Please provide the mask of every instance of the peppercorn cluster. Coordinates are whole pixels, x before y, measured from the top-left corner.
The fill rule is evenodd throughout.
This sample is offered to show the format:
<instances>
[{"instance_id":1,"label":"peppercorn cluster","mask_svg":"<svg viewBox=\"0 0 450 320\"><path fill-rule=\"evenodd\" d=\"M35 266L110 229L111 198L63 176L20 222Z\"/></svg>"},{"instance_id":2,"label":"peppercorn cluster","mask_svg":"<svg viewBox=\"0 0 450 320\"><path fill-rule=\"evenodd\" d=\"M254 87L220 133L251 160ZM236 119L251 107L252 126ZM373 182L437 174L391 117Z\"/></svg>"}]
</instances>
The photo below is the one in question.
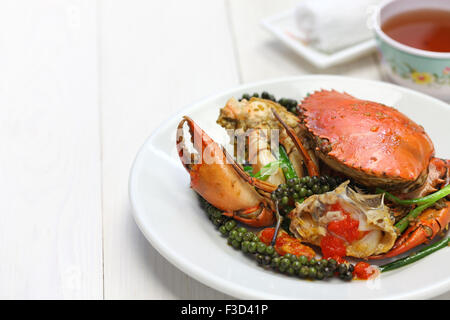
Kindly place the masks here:
<instances>
[{"instance_id":1,"label":"peppercorn cluster","mask_svg":"<svg viewBox=\"0 0 450 320\"><path fill-rule=\"evenodd\" d=\"M302 202L304 198L308 197L314 194L321 194L333 190L345 180L339 177L321 176L304 176L306 177L289 179L286 184L280 184L277 189L273 192L271 196L274 201L278 201L280 208L280 214L284 215L291 211L296 202Z\"/></svg>"},{"instance_id":2,"label":"peppercorn cluster","mask_svg":"<svg viewBox=\"0 0 450 320\"><path fill-rule=\"evenodd\" d=\"M352 280L354 267L351 263L338 263L333 259L310 259L305 256L297 256L288 253L282 256L276 251L274 247L261 242L258 236L253 232L244 227L237 225L236 221L222 215L221 211L210 204L205 200L199 196L201 206L205 211L209 218L218 229L223 236L227 238L228 244L234 248L254 258L260 266L289 275L305 279L313 279L322 280L330 278L336 275L341 279L347 281Z\"/></svg>"},{"instance_id":3,"label":"peppercorn cluster","mask_svg":"<svg viewBox=\"0 0 450 320\"><path fill-rule=\"evenodd\" d=\"M244 99L249 100L253 97L259 98L260 97L263 99L272 100L270 101L276 102L283 106L289 111L295 114L297 114L297 109L298 101L293 99L286 98L282 98L277 101L277 100L274 95L265 91L260 94L256 93L252 95L251 95L247 93L243 94L240 100L239 98L239 102L240 101Z\"/></svg>"}]
</instances>

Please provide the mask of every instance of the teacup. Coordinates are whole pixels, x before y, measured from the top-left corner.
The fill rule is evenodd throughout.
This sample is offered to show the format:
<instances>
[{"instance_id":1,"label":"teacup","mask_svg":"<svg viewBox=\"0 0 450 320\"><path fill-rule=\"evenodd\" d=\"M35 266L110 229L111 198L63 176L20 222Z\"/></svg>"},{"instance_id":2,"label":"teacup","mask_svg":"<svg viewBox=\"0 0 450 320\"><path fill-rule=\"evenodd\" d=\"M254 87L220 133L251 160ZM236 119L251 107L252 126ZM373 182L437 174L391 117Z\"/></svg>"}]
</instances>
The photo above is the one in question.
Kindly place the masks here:
<instances>
[{"instance_id":1,"label":"teacup","mask_svg":"<svg viewBox=\"0 0 450 320\"><path fill-rule=\"evenodd\" d=\"M444 52L435 52L418 49L405 45L393 39L383 32L381 27L386 20L394 16L411 10L428 9L450 10L450 0L390 0L382 3L375 12L373 29L374 29L382 70L385 76L391 81L403 86L417 90L450 102L450 53Z\"/></svg>"}]
</instances>

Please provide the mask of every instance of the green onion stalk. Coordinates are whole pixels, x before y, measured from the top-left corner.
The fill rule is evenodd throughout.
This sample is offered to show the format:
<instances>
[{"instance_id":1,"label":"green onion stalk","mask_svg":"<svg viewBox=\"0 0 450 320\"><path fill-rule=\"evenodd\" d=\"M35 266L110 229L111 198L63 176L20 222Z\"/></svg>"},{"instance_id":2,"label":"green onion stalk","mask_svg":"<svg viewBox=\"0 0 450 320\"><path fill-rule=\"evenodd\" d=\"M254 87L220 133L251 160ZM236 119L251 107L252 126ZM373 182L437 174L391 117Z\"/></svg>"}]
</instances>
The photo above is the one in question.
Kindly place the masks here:
<instances>
[{"instance_id":1,"label":"green onion stalk","mask_svg":"<svg viewBox=\"0 0 450 320\"><path fill-rule=\"evenodd\" d=\"M280 165L282 169L286 179L286 181L288 181L292 179L298 179L297 173L296 172L292 164L289 159L287 154L283 146L281 144L279 147L279 159ZM280 214L279 211L278 205L278 201L277 199L275 203L276 207L276 218L277 222L273 238L271 242L272 246L274 246L276 241L279 230L283 219Z\"/></svg>"},{"instance_id":2,"label":"green onion stalk","mask_svg":"<svg viewBox=\"0 0 450 320\"><path fill-rule=\"evenodd\" d=\"M421 198L405 200L406 199L401 199L386 191L379 188L376 189L377 193L384 193L386 198L392 201L397 204L404 205L421 205L429 203L434 203L450 194L450 185L447 185L447 186L443 188L436 192Z\"/></svg>"},{"instance_id":3,"label":"green onion stalk","mask_svg":"<svg viewBox=\"0 0 450 320\"><path fill-rule=\"evenodd\" d=\"M450 185L447 186L431 194L424 197L413 199L405 200L399 198L384 190L377 188L377 193L384 193L386 198L392 201L397 204L404 205L417 205L417 207L412 210L395 225L397 232L401 234L406 230L410 223L412 221L416 218L426 209L432 206L439 200L449 195L450 193Z\"/></svg>"},{"instance_id":4,"label":"green onion stalk","mask_svg":"<svg viewBox=\"0 0 450 320\"><path fill-rule=\"evenodd\" d=\"M393 270L407 265L417 261L445 247L449 246L450 242L450 238L445 238L437 242L424 248L416 253L410 256L398 260L391 263L386 264L379 267L381 272L384 272Z\"/></svg>"},{"instance_id":5,"label":"green onion stalk","mask_svg":"<svg viewBox=\"0 0 450 320\"><path fill-rule=\"evenodd\" d=\"M288 156L283 146L279 145L279 158L280 164L286 179L287 180L293 179L298 177L294 168L288 157Z\"/></svg>"}]
</instances>

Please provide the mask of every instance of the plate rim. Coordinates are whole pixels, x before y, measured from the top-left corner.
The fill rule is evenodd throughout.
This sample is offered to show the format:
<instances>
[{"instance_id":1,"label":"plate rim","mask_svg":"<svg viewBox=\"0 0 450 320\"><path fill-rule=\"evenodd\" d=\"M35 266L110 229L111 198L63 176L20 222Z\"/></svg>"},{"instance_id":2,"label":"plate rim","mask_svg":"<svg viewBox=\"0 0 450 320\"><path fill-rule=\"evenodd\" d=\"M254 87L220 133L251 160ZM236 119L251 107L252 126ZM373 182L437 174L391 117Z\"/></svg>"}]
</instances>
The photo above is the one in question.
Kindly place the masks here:
<instances>
[{"instance_id":1,"label":"plate rim","mask_svg":"<svg viewBox=\"0 0 450 320\"><path fill-rule=\"evenodd\" d=\"M265 292L261 292L247 287L237 285L231 282L222 279L211 273L203 273L199 271L197 266L171 253L171 249L166 247L162 241L160 241L143 227L144 223L141 219L138 201L136 201L134 189L136 178L136 167L138 164L146 146L156 137L159 132L169 126L168 120L178 117L204 103L235 91L242 90L250 87L267 85L276 83L300 81L314 78L316 80L328 80L331 78L334 80L346 80L363 82L368 85L371 84L379 84L425 98L430 99L450 110L450 105L444 101L420 92L394 84L382 81L335 75L328 75L307 75L282 77L247 83L237 85L225 90L219 90L212 94L208 95L182 107L171 115L146 138L143 144L139 148L130 168L128 183L128 194L131 206L131 210L133 218L139 229L147 240L165 259L184 273L208 287L239 299L265 299L272 300L287 299L286 297L282 297ZM378 299L425 299L435 297L450 290L450 278L445 282L439 283L421 290L416 290L412 293L399 294ZM210 286L214 283L214 287Z\"/></svg>"}]
</instances>

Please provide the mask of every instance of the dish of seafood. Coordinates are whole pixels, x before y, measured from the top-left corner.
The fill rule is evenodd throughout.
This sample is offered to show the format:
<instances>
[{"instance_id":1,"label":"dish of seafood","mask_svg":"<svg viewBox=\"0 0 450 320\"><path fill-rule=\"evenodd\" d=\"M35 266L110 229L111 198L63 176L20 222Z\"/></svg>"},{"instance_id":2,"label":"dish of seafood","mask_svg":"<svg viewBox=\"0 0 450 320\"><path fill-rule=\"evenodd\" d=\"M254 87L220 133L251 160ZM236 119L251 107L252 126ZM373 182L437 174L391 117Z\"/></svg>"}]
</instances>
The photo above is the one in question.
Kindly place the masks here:
<instances>
[{"instance_id":1,"label":"dish of seafood","mask_svg":"<svg viewBox=\"0 0 450 320\"><path fill-rule=\"evenodd\" d=\"M449 289L450 273L432 265L449 258L447 229L450 221L450 160L450 150L445 150L445 130L439 130L438 123L449 119L450 111L448 105L432 98L388 84L336 77L310 76L247 86L221 95L197 106L197 112L188 111L172 121L172 147L167 142L170 129L167 125L145 144L135 162L130 180L130 194L137 223L158 251L181 269L203 282L238 297L251 298L287 298L315 297L339 298L338 285L348 287L347 298L380 297L417 297L441 293ZM172 187L177 200L161 205L168 216L153 213L147 200L143 201L144 190L151 188L156 193ZM422 276L422 281L403 281L403 277L428 270L441 275L440 281ZM185 247L193 236L203 252L211 252L210 261L196 250L189 250ZM171 229L175 238L183 237L183 245L161 231L176 219L182 223ZM183 168L170 183L167 178L161 179L165 170L174 170L180 163ZM151 170L150 157L166 161L158 170ZM272 289L257 293L262 281ZM138 159L146 152L147 166ZM152 187L158 179L164 181L157 187ZM156 219L160 219L161 228L156 227Z\"/></svg>"}]
</instances>

